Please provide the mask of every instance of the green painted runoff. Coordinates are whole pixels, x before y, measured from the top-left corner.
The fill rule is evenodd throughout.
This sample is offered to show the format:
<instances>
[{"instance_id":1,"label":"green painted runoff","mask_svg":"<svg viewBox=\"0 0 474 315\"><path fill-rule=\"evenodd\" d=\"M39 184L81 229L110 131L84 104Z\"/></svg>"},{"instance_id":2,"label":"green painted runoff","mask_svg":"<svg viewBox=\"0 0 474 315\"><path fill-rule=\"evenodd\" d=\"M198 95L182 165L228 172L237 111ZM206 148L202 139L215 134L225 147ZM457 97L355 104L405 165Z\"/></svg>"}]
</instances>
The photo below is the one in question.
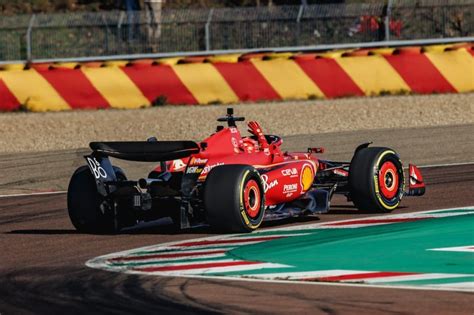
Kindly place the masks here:
<instances>
[{"instance_id":1,"label":"green painted runoff","mask_svg":"<svg viewBox=\"0 0 474 315\"><path fill-rule=\"evenodd\" d=\"M226 254L232 258L253 261L259 261L283 264L293 266L290 268L247 271L243 272L221 273L219 275L245 275L280 272L292 272L326 270L333 269L402 272L474 274L474 252L438 251L429 250L437 248L464 246L474 246L474 215L471 211L469 214L408 222L356 228L320 229L305 230L306 235L296 236L250 245L242 246L232 250ZM473 209L462 209L467 212Z\"/></svg>"}]
</instances>

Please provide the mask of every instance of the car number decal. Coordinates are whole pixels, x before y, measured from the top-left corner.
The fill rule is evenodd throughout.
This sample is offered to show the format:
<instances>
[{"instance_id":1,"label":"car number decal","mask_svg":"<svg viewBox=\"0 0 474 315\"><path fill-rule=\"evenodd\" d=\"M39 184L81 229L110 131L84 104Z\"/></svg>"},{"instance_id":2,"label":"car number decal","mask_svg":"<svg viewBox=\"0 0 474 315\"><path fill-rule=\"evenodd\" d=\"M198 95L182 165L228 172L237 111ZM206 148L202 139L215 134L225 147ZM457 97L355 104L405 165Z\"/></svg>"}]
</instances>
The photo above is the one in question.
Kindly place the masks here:
<instances>
[{"instance_id":1,"label":"car number decal","mask_svg":"<svg viewBox=\"0 0 474 315\"><path fill-rule=\"evenodd\" d=\"M107 173L104 168L100 166L100 164L97 160L96 158L91 158L87 157L87 161L92 172L96 179L104 178L104 179L108 177Z\"/></svg>"}]
</instances>

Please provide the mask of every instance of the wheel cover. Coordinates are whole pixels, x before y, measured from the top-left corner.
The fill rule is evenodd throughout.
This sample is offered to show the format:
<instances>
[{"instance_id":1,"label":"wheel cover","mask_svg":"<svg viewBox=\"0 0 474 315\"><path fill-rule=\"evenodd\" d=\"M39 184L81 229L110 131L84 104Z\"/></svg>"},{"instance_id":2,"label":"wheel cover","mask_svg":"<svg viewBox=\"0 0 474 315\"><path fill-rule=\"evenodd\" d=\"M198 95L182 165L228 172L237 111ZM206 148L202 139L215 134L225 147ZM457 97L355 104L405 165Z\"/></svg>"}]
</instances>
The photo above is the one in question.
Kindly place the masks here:
<instances>
[{"instance_id":1,"label":"wheel cover","mask_svg":"<svg viewBox=\"0 0 474 315\"><path fill-rule=\"evenodd\" d=\"M258 218L260 212L261 204L261 194L260 189L257 182L252 179L247 182L245 186L243 194L244 206L246 214L252 219Z\"/></svg>"},{"instance_id":2,"label":"wheel cover","mask_svg":"<svg viewBox=\"0 0 474 315\"><path fill-rule=\"evenodd\" d=\"M389 200L393 198L398 194L399 182L399 176L397 168L394 163L390 161L387 161L382 164L379 171L378 182L382 196Z\"/></svg>"}]
</instances>

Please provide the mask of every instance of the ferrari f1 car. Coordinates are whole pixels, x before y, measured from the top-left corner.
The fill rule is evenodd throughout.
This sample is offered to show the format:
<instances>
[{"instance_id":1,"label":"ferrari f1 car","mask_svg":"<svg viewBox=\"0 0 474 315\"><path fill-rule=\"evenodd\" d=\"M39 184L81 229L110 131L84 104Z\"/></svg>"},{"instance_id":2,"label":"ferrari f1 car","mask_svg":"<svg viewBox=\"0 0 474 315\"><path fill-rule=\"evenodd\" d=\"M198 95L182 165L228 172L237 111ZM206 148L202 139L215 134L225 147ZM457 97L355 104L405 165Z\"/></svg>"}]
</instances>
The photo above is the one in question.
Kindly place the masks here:
<instances>
[{"instance_id":1,"label":"ferrari f1 car","mask_svg":"<svg viewBox=\"0 0 474 315\"><path fill-rule=\"evenodd\" d=\"M87 165L78 168L70 180L67 199L69 216L76 229L83 232L100 233L113 233L141 222L170 217L178 228L185 229L206 224L219 231L226 232L250 232L257 229L263 221L329 212L331 199L334 194L344 194L360 211L389 212L398 207L404 195L424 195L425 187L420 170L414 165L409 166L409 189L405 192L405 179L402 163L394 150L382 147L369 147L370 142L357 146L350 162L338 162L319 159L316 154L324 152L322 148L310 148L305 152L285 152L281 151L282 138L274 135L265 135L257 122L252 121L248 124L250 136L242 136L235 123L244 121L244 117L233 117L233 110L229 108L225 117L218 118L218 122L225 122L227 126L220 125L211 136L199 143L191 141L159 141L154 137L142 142L91 142L90 146L93 152L85 157ZM146 177L136 180L129 180L122 169L111 164L110 157L132 161L160 162Z\"/></svg>"}]
</instances>

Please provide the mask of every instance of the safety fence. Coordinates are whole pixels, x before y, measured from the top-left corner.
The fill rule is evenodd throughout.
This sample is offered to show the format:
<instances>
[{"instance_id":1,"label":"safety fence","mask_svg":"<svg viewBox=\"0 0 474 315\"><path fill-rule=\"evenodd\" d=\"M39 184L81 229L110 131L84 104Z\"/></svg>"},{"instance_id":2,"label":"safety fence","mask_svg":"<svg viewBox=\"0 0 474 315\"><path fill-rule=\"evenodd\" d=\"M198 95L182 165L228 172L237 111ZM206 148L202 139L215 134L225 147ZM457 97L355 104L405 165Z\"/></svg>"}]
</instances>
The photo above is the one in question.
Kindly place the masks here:
<instances>
[{"instance_id":1,"label":"safety fence","mask_svg":"<svg viewBox=\"0 0 474 315\"><path fill-rule=\"evenodd\" d=\"M137 108L170 104L209 104L299 99L317 99L368 95L422 93L453 93L474 91L474 45L470 43L461 44L439 45L419 47L379 48L331 51L318 53L270 53L240 54L197 57L182 57L128 61L120 60L105 62L32 64L25 70L23 64L0 66L0 110L54 111L75 109L110 108Z\"/></svg>"},{"instance_id":2,"label":"safety fence","mask_svg":"<svg viewBox=\"0 0 474 315\"><path fill-rule=\"evenodd\" d=\"M150 53L183 52L277 47L310 46L325 44L375 42L391 40L464 37L474 36L474 0L387 0L387 2L367 4L363 3L314 5L200 9L164 10L155 15L148 12L90 12L55 14L39 14L7 17L0 15L0 61L28 60L128 55Z\"/></svg>"}]
</instances>

